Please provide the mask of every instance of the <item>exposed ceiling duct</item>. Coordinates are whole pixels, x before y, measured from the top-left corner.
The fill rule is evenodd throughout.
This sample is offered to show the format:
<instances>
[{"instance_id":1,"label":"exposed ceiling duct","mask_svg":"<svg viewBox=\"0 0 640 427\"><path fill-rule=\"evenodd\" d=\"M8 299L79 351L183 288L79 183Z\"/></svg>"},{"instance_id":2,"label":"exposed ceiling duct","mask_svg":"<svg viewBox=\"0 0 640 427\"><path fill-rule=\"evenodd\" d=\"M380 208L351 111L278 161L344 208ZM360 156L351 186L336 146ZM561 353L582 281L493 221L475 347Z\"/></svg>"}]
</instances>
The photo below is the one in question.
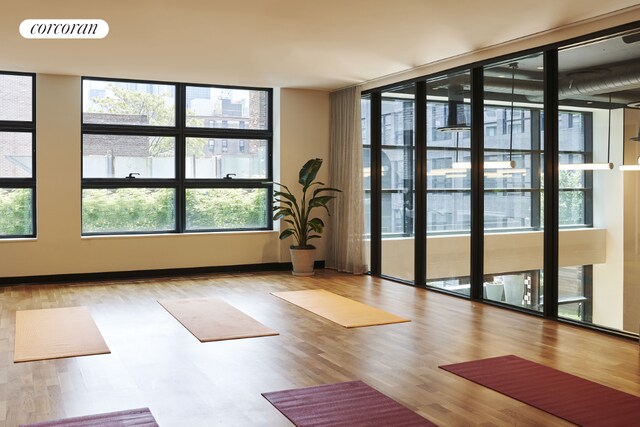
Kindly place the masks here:
<instances>
[{"instance_id":1,"label":"exposed ceiling duct","mask_svg":"<svg viewBox=\"0 0 640 427\"><path fill-rule=\"evenodd\" d=\"M640 104L640 93L633 92L640 89L640 64L635 60L614 65L608 68L600 68L584 69L574 72L567 72L559 79L559 100L574 99L606 102L610 93L615 104L623 104L637 108ZM524 95L529 102L543 102L543 84L541 80L534 80L520 79L515 81L515 94ZM511 85L508 79L489 76L485 78L485 91L497 93L510 93Z\"/></svg>"}]
</instances>

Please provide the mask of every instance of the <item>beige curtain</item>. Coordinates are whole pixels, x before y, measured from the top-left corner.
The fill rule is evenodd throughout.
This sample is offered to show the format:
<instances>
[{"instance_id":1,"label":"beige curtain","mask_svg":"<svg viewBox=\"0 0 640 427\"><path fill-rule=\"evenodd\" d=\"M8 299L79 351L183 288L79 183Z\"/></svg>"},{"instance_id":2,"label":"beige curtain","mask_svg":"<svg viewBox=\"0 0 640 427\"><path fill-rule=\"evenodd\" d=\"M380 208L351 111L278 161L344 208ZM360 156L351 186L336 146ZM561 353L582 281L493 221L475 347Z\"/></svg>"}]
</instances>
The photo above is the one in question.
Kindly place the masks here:
<instances>
[{"instance_id":1,"label":"beige curtain","mask_svg":"<svg viewBox=\"0 0 640 427\"><path fill-rule=\"evenodd\" d=\"M343 190L331 204L331 217L329 222L328 247L325 266L340 271L363 275L368 269L365 259L364 240L363 236L364 228L362 169L361 110L360 105L361 90L357 86L331 93L330 98L330 143L329 172L330 186Z\"/></svg>"}]
</instances>

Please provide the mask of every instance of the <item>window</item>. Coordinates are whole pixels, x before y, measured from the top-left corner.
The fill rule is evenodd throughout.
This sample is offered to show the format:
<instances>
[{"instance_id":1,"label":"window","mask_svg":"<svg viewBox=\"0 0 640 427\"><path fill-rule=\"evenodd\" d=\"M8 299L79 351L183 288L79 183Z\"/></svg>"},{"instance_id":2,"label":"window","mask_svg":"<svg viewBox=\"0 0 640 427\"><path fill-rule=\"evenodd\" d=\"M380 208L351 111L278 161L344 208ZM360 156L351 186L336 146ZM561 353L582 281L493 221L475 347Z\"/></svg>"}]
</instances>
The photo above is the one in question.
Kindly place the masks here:
<instances>
[{"instance_id":1,"label":"window","mask_svg":"<svg viewBox=\"0 0 640 427\"><path fill-rule=\"evenodd\" d=\"M36 236L35 211L35 193L36 189L35 170L35 76L31 74L15 73L0 73L0 238L17 237L32 237Z\"/></svg>"},{"instance_id":2,"label":"window","mask_svg":"<svg viewBox=\"0 0 640 427\"><path fill-rule=\"evenodd\" d=\"M559 220L560 226L592 226L593 171L569 170L561 170L559 174ZM560 111L558 124L559 130L559 160L560 164L584 163L593 158L593 152L592 131L585 132L585 128L591 130L593 126L593 114L589 112L579 112Z\"/></svg>"},{"instance_id":3,"label":"window","mask_svg":"<svg viewBox=\"0 0 640 427\"><path fill-rule=\"evenodd\" d=\"M272 161L272 98L270 89L234 88L176 83L164 83L83 78L82 158L82 231L84 235L103 234L184 232L271 229Z\"/></svg>"}]
</instances>

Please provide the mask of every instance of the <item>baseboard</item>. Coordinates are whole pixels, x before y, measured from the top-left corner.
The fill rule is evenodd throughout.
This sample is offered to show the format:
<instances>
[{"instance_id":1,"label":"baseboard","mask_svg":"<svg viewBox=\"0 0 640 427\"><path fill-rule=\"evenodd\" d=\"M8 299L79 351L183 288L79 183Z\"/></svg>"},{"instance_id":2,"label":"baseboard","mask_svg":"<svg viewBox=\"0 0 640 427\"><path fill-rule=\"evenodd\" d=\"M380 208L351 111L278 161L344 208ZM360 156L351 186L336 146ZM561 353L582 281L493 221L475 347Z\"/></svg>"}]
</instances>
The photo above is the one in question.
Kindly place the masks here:
<instances>
[{"instance_id":1,"label":"baseboard","mask_svg":"<svg viewBox=\"0 0 640 427\"><path fill-rule=\"evenodd\" d=\"M0 285L5 286L11 285L40 284L118 280L184 276L214 273L232 273L278 271L288 271L292 270L292 263L266 263L264 264L250 264L242 265L198 267L127 271L83 273L48 275L13 277L4 277L0 278ZM325 265L325 261L315 261L314 267L317 269L323 269Z\"/></svg>"}]
</instances>

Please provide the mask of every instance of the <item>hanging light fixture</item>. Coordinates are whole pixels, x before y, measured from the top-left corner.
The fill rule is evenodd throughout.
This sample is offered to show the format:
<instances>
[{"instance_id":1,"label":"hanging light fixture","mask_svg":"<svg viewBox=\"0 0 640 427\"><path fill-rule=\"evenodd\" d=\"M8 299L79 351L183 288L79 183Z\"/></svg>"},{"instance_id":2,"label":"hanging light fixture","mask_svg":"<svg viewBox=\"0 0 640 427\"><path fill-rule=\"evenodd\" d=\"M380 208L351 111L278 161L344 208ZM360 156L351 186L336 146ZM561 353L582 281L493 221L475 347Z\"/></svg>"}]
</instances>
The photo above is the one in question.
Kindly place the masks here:
<instances>
[{"instance_id":1,"label":"hanging light fixture","mask_svg":"<svg viewBox=\"0 0 640 427\"><path fill-rule=\"evenodd\" d=\"M623 140L622 162L623 163L619 168L619 170L624 171L640 171L640 157L638 157L637 162L637 164L627 165L624 164L624 158L626 143L625 145L625 140ZM640 128L637 136L633 137L630 138L631 141L636 141L636 142L640 141Z\"/></svg>"},{"instance_id":2,"label":"hanging light fixture","mask_svg":"<svg viewBox=\"0 0 640 427\"><path fill-rule=\"evenodd\" d=\"M499 170L506 169L511 169L515 168L516 162L512 159L513 147L513 118L514 106L515 84L515 71L518 66L518 63L508 64L512 71L511 82L511 94L510 115L511 127L510 125L509 144L509 161L484 161L484 169L495 169ZM455 162L451 165L453 169L471 169L471 162Z\"/></svg>"},{"instance_id":3,"label":"hanging light fixture","mask_svg":"<svg viewBox=\"0 0 640 427\"><path fill-rule=\"evenodd\" d=\"M607 163L584 163L562 164L559 165L559 170L612 170L614 167L610 160L611 144L611 120L612 98L610 93L609 96L608 118L607 139Z\"/></svg>"},{"instance_id":4,"label":"hanging light fixture","mask_svg":"<svg viewBox=\"0 0 640 427\"><path fill-rule=\"evenodd\" d=\"M448 96L448 110L446 126L436 128L437 131L442 132L457 132L470 131L470 127L466 122L466 117L461 123L459 120L458 107L464 103L463 86L458 84L449 84L447 90L448 88L447 98ZM463 115L464 117L464 110Z\"/></svg>"}]
</instances>

